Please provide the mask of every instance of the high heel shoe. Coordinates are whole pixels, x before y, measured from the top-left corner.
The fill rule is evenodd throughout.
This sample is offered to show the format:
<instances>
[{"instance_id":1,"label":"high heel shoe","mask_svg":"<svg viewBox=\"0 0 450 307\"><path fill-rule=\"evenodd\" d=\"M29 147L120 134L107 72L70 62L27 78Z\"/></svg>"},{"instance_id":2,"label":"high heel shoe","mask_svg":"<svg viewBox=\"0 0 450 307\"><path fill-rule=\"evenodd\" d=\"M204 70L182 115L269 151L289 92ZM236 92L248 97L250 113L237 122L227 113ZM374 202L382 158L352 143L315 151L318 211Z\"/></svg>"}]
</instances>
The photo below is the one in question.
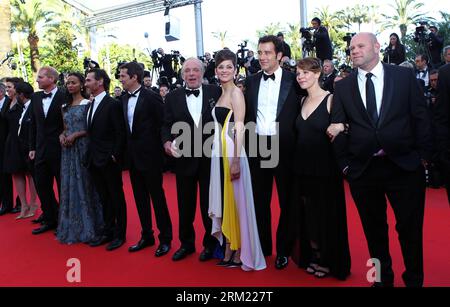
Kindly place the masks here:
<instances>
[{"instance_id":1,"label":"high heel shoe","mask_svg":"<svg viewBox=\"0 0 450 307\"><path fill-rule=\"evenodd\" d=\"M234 258L236 251L233 251L229 259L227 260L223 259L215 265L223 267L228 267L230 263Z\"/></svg>"},{"instance_id":2,"label":"high heel shoe","mask_svg":"<svg viewBox=\"0 0 450 307\"><path fill-rule=\"evenodd\" d=\"M16 217L16 220L22 219L26 218L26 213L29 209L31 207L25 204L22 204L21 207L20 215Z\"/></svg>"},{"instance_id":3,"label":"high heel shoe","mask_svg":"<svg viewBox=\"0 0 450 307\"><path fill-rule=\"evenodd\" d=\"M37 204L33 204L28 207L29 211L24 217L25 218L29 218L35 216L35 213L38 208L38 205Z\"/></svg>"}]
</instances>

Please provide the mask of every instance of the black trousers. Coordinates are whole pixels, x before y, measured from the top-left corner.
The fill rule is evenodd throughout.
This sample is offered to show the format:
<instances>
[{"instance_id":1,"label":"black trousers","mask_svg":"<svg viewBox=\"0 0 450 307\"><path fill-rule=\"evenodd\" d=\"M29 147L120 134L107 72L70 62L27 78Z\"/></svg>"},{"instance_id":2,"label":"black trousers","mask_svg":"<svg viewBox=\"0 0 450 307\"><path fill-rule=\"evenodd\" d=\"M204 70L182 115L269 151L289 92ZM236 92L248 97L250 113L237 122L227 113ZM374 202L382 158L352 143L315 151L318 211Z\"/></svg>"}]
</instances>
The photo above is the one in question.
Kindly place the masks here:
<instances>
[{"instance_id":1,"label":"black trousers","mask_svg":"<svg viewBox=\"0 0 450 307\"><path fill-rule=\"evenodd\" d=\"M137 209L142 227L142 238L148 238L153 237L152 222L151 214L150 197L153 205L157 227L159 231L159 239L160 243L170 244L172 240L172 225L163 187L163 179L161 170L156 170L143 172L138 170L131 164L130 171L130 177Z\"/></svg>"},{"instance_id":2,"label":"black trousers","mask_svg":"<svg viewBox=\"0 0 450 307\"><path fill-rule=\"evenodd\" d=\"M213 249L218 241L211 235L212 227L212 221L208 215L209 203L209 181L210 175L208 167L200 168L195 175L189 176L177 174L176 179L177 193L179 216L179 237L181 242L181 246L187 249L195 249L195 232L193 224L195 219L197 203L197 191L199 186L200 198L200 208L202 220L205 231L202 242L204 247L207 248Z\"/></svg>"},{"instance_id":3,"label":"black trousers","mask_svg":"<svg viewBox=\"0 0 450 307\"><path fill-rule=\"evenodd\" d=\"M424 278L423 267L423 228L425 193L425 172L422 166L415 171L409 172L400 168L386 157L381 158L374 158L362 176L355 180L349 180L352 195L355 201L361 219L369 250L370 256L379 260L381 264L381 282L386 283L394 283L394 274L392 270L392 262L389 251L386 196L389 201L394 212L396 220L396 229L398 234L406 270L402 276L406 286L413 287L422 287Z\"/></svg>"},{"instance_id":4,"label":"black trousers","mask_svg":"<svg viewBox=\"0 0 450 307\"><path fill-rule=\"evenodd\" d=\"M3 209L8 210L13 208L13 187L12 178L11 174L3 173L4 172L0 173L0 202L2 206Z\"/></svg>"},{"instance_id":5,"label":"black trousers","mask_svg":"<svg viewBox=\"0 0 450 307\"><path fill-rule=\"evenodd\" d=\"M276 249L277 255L284 256L290 255L292 247L292 242L289 227L290 196L292 188L292 183L294 179L293 173L289 170L278 166L274 168L261 168L261 161L267 161L267 159L260 157L258 152L258 157L249 158L249 162L251 173L256 217L261 245L264 256L268 256L272 255L271 205L273 185L274 178L277 189L280 208L280 215L276 235ZM270 137L258 136L258 149L261 138L268 138L265 141L270 149L272 143Z\"/></svg>"},{"instance_id":6,"label":"black trousers","mask_svg":"<svg viewBox=\"0 0 450 307\"><path fill-rule=\"evenodd\" d=\"M59 196L61 192L60 187L61 187L60 174L61 161L58 159L54 160L49 160L41 161L35 164L35 168L34 175L35 185L37 193L41 202L41 208L43 212L43 216L45 223L52 225L56 225L58 218L58 211L59 205L55 195L54 188L54 179L57 183L58 193Z\"/></svg>"},{"instance_id":7,"label":"black trousers","mask_svg":"<svg viewBox=\"0 0 450 307\"><path fill-rule=\"evenodd\" d=\"M94 184L99 194L103 209L104 221L105 222L104 235L112 237L116 239L125 239L126 235L127 218L126 203L123 190L122 171L120 165L111 161L107 165L100 167L92 165L89 169Z\"/></svg>"}]
</instances>

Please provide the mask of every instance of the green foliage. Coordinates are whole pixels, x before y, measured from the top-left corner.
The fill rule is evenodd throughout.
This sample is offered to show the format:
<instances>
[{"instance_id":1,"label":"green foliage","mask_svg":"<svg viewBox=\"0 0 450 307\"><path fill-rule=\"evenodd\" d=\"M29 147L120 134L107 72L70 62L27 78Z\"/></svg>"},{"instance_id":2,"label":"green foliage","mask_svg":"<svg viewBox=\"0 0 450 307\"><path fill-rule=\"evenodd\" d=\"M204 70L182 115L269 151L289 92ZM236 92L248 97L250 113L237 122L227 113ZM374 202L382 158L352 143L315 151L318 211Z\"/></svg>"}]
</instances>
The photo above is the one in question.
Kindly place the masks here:
<instances>
[{"instance_id":1,"label":"green foliage","mask_svg":"<svg viewBox=\"0 0 450 307\"><path fill-rule=\"evenodd\" d=\"M114 74L119 62L123 62L132 61L136 59L139 62L144 64L146 70L151 70L153 66L150 56L141 51L133 49L133 46L127 45L120 45L116 43L111 43L100 49L99 54L99 65L105 69L111 77L113 86L119 85L119 81L114 78Z\"/></svg>"},{"instance_id":2,"label":"green foliage","mask_svg":"<svg viewBox=\"0 0 450 307\"><path fill-rule=\"evenodd\" d=\"M42 64L51 66L56 68L59 72L63 72L82 71L83 69L82 61L78 58L78 54L77 50L73 46L73 42L76 38L73 32L71 24L64 22L61 23L52 40L51 39L52 43L42 50Z\"/></svg>"}]
</instances>

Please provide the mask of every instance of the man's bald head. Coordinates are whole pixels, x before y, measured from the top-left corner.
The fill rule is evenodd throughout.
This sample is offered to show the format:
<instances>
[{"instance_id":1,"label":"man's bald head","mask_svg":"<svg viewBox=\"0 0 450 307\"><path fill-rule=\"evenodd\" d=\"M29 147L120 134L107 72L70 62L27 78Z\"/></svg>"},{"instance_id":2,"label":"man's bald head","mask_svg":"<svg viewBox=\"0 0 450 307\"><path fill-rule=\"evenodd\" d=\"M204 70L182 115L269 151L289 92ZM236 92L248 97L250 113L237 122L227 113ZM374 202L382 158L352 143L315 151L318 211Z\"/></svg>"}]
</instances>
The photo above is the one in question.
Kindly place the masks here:
<instances>
[{"instance_id":1,"label":"man's bald head","mask_svg":"<svg viewBox=\"0 0 450 307\"><path fill-rule=\"evenodd\" d=\"M378 41L376 36L372 33L366 32L361 32L353 37L350 44L351 57L354 66L362 69L366 71L370 71L378 64L380 60L379 56L381 46Z\"/></svg>"}]
</instances>

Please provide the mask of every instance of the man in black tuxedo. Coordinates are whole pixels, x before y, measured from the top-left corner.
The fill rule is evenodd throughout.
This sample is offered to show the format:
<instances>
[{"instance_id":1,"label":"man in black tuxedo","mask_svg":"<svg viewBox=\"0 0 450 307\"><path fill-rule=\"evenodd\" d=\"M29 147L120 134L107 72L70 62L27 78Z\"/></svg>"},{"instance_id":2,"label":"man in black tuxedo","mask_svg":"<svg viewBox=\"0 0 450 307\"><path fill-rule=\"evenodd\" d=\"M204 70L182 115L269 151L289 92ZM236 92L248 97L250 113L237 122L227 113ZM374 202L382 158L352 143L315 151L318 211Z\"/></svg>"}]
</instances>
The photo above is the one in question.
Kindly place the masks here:
<instances>
[{"instance_id":1,"label":"man in black tuxedo","mask_svg":"<svg viewBox=\"0 0 450 307\"><path fill-rule=\"evenodd\" d=\"M34 176L36 189L41 203L41 208L43 212L41 227L33 230L33 234L40 234L57 227L58 209L59 204L55 196L54 187L54 180L56 180L59 194L60 194L60 183L61 149L59 139L59 135L63 132L64 127L61 109L65 101L65 95L56 85L60 74L53 67L47 66L41 68L38 73L37 80L39 88L43 90L34 94L31 100L32 109L31 112L31 118L29 150L29 156L30 160L34 161L35 168L35 172Z\"/></svg>"},{"instance_id":2,"label":"man in black tuxedo","mask_svg":"<svg viewBox=\"0 0 450 307\"><path fill-rule=\"evenodd\" d=\"M422 239L425 197L425 179L423 162L429 161L431 148L431 134L430 121L423 93L417 85L414 74L408 69L381 63L379 58L380 46L375 35L371 33L361 33L353 37L350 47L353 63L358 70L336 84L332 112L332 123L347 123L349 127L348 135L340 134L334 142L338 164L349 181L351 192L360 215L371 257L379 260L381 265L381 275L374 286L393 286L394 276L389 249L388 227L386 212L387 207L386 196L392 206L396 220L396 229L398 233L406 270L402 276L406 286L419 287L423 285L423 256Z\"/></svg>"},{"instance_id":3,"label":"man in black tuxedo","mask_svg":"<svg viewBox=\"0 0 450 307\"><path fill-rule=\"evenodd\" d=\"M134 62L124 64L120 68L120 80L127 94L122 96L123 115L126 123L127 139L127 154L130 166L130 176L137 208L142 228L142 236L140 241L135 245L129 248L129 252L136 252L146 247L154 245L155 241L152 228L150 197L152 201L159 233L160 244L154 256L160 257L168 253L172 239L172 226L164 192L162 171L163 167L163 150L161 140L161 129L163 118L163 105L161 97L152 91L142 87L141 83L144 71L140 65Z\"/></svg>"},{"instance_id":4,"label":"man in black tuxedo","mask_svg":"<svg viewBox=\"0 0 450 307\"><path fill-rule=\"evenodd\" d=\"M292 172L293 158L295 143L295 121L299 113L299 105L298 85L294 74L282 69L279 64L282 57L282 43L276 36L266 36L259 39L258 50L259 59L262 71L247 78L245 98L246 102L246 124L255 123L257 128L249 131L248 140L257 140L258 148L256 155L251 155L255 150L248 147L251 142L247 142L247 149L251 171L256 216L261 244L264 255L269 257L272 253L271 206L273 179L275 178L278 193L281 212L277 230L276 249L277 253L276 266L280 270L288 265L288 256L291 250L290 237L288 229L288 223L290 188L293 176ZM261 146L271 150L270 158L277 160L275 165L263 166L268 159L266 153L262 152Z\"/></svg>"},{"instance_id":5,"label":"man in black tuxedo","mask_svg":"<svg viewBox=\"0 0 450 307\"><path fill-rule=\"evenodd\" d=\"M425 90L429 85L429 77L430 69L428 65L429 64L429 60L428 56L421 54L417 54L415 59L416 69L416 77L419 81L420 84L423 85L423 90Z\"/></svg>"},{"instance_id":6,"label":"man in black tuxedo","mask_svg":"<svg viewBox=\"0 0 450 307\"><path fill-rule=\"evenodd\" d=\"M438 157L442 170L445 176L446 187L449 205L450 203L450 63L440 68L439 72L437 101L434 110L434 122L436 134L436 138Z\"/></svg>"},{"instance_id":7,"label":"man in black tuxedo","mask_svg":"<svg viewBox=\"0 0 450 307\"><path fill-rule=\"evenodd\" d=\"M221 89L213 85L201 85L204 73L204 65L199 59L191 58L185 61L182 68L182 75L187 88L179 88L169 93L166 98L164 106L164 123L162 131L162 139L166 155L178 157L175 161L175 166L179 219L179 237L182 245L174 254L172 260L178 261L195 252L195 233L193 225L197 203L197 185L199 186L200 196L200 209L205 232L203 239L204 250L200 254L200 261L205 261L212 258L217 241L211 234L212 222L208 215L209 201L210 159L206 157L203 151L203 144L209 135L204 135L202 131L204 126L213 121L211 111L221 94ZM173 131L181 122L189 131ZM186 141L191 144L180 143L179 137L186 137L187 132L191 133ZM179 155L178 149L184 153ZM177 148L180 144L182 147Z\"/></svg>"},{"instance_id":8,"label":"man in black tuxedo","mask_svg":"<svg viewBox=\"0 0 450 307\"><path fill-rule=\"evenodd\" d=\"M4 147L8 133L7 130L7 123L4 117L5 112L9 109L10 104L10 100L8 96L6 96L6 89L4 84L0 82L0 201L1 205L0 212L0 216L5 214L11 212L13 208L13 187L11 174L3 173Z\"/></svg>"},{"instance_id":9,"label":"man in black tuxedo","mask_svg":"<svg viewBox=\"0 0 450 307\"><path fill-rule=\"evenodd\" d=\"M320 18L316 18L312 19L311 23L314 30L314 40L316 51L317 56L322 62L326 60L332 60L333 56L333 51L331 42L328 31L326 27L322 26Z\"/></svg>"},{"instance_id":10,"label":"man in black tuxedo","mask_svg":"<svg viewBox=\"0 0 450 307\"><path fill-rule=\"evenodd\" d=\"M330 60L326 60L323 62L322 81L322 87L323 89L332 93L334 92L334 81L336 77L336 72L337 72L332 61Z\"/></svg>"},{"instance_id":11,"label":"man in black tuxedo","mask_svg":"<svg viewBox=\"0 0 450 307\"><path fill-rule=\"evenodd\" d=\"M105 224L103 236L98 240L89 244L93 247L99 246L111 242L106 248L109 252L120 247L125 243L127 219L126 205L123 187L121 165L125 143L125 125L123 117L121 103L107 94L110 84L110 78L104 70L100 69L94 69L87 73L85 84L86 87L94 97L87 114L87 126L89 140L90 140L85 160L85 166L89 169L92 179L101 199Z\"/></svg>"}]
</instances>

